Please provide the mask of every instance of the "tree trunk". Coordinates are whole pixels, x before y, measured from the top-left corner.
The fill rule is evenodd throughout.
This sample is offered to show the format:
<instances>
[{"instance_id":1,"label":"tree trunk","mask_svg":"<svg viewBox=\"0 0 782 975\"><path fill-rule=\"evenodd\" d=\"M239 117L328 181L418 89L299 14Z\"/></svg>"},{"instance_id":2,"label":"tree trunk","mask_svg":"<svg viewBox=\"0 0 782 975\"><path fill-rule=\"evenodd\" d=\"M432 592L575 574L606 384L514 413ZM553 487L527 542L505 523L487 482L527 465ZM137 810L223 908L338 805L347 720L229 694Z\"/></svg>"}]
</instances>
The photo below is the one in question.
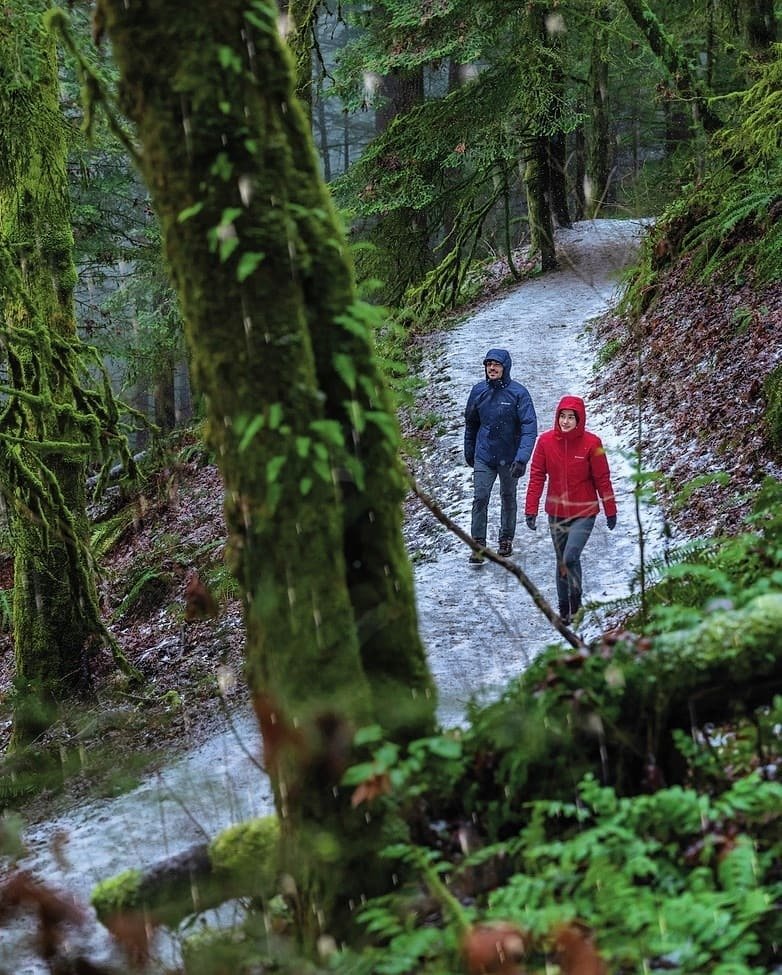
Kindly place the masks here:
<instances>
[{"instance_id":1,"label":"tree trunk","mask_svg":"<svg viewBox=\"0 0 782 975\"><path fill-rule=\"evenodd\" d=\"M574 189L575 203L575 219L578 221L583 219L586 211L586 163L587 153L586 142L583 124L579 124L574 133L573 139L574 143L575 171Z\"/></svg>"},{"instance_id":2,"label":"tree trunk","mask_svg":"<svg viewBox=\"0 0 782 975\"><path fill-rule=\"evenodd\" d=\"M531 252L540 254L542 271L555 270L558 266L555 253L553 225L547 192L547 140L543 137L537 137L534 142L524 168L524 179L526 191L531 243Z\"/></svg>"},{"instance_id":3,"label":"tree trunk","mask_svg":"<svg viewBox=\"0 0 782 975\"><path fill-rule=\"evenodd\" d=\"M597 24L593 38L590 63L591 103L591 136L586 184L586 212L589 217L597 217L609 198L611 173L610 142L609 70L605 23L610 15L603 6L598 13Z\"/></svg>"},{"instance_id":4,"label":"tree trunk","mask_svg":"<svg viewBox=\"0 0 782 975\"><path fill-rule=\"evenodd\" d=\"M156 925L161 924L175 929L184 918L221 906L228 900L241 897L270 899L275 893L278 868L277 855L279 827L275 817L265 817L230 826L211 841L197 844L152 865L143 872L131 871L101 881L90 896L98 919L110 929L126 914L141 911Z\"/></svg>"},{"instance_id":5,"label":"tree trunk","mask_svg":"<svg viewBox=\"0 0 782 975\"><path fill-rule=\"evenodd\" d=\"M426 212L403 206L381 217L373 229L370 238L378 249L377 268L373 269L373 275L384 280L385 286L379 297L385 304L400 305L408 288L419 282L434 265L430 239L430 228ZM384 132L397 116L402 115L424 101L423 70L418 68L411 72L394 71L383 78L380 93L384 100L375 112L375 126L377 134Z\"/></svg>"},{"instance_id":6,"label":"tree trunk","mask_svg":"<svg viewBox=\"0 0 782 975\"><path fill-rule=\"evenodd\" d=\"M155 382L154 396L155 410L155 422L164 434L172 431L176 425L176 412L174 382L174 365L172 360L159 365Z\"/></svg>"},{"instance_id":7,"label":"tree trunk","mask_svg":"<svg viewBox=\"0 0 782 975\"><path fill-rule=\"evenodd\" d=\"M551 81L553 92L551 119L554 130L547 140L547 157L546 168L548 189L553 217L559 227L571 227L571 222L568 207L567 164L566 134L562 129L562 114L566 97L566 86L564 68L564 48L562 31L553 26L557 21L550 10L542 25L542 41L553 53L551 72Z\"/></svg>"},{"instance_id":8,"label":"tree trunk","mask_svg":"<svg viewBox=\"0 0 782 975\"><path fill-rule=\"evenodd\" d=\"M320 175L307 123L293 95L293 68L270 11L246 20L244 0L149 1L142 6L118 0L100 0L97 11L108 31L120 72L122 103L143 148L139 161L161 224L166 252L183 311L194 379L207 401L208 431L224 480L229 559L243 594L248 676L265 729L266 756L282 826L286 869L295 877L304 938L314 940L325 916L328 932L340 936L350 923L349 901L376 887L381 868L370 852L380 840L339 787L341 768L324 763L314 772L310 745L299 746L300 727L339 737L340 729L377 720L396 739L430 732L433 724L433 689L417 627L412 577L401 534L401 505L407 490L398 455L399 430L372 346L371 312L358 302L347 247ZM218 158L232 178L213 175Z\"/></svg>"},{"instance_id":9,"label":"tree trunk","mask_svg":"<svg viewBox=\"0 0 782 975\"><path fill-rule=\"evenodd\" d=\"M549 138L547 146L547 170L552 212L557 225L561 227L568 227L572 226L568 205L567 172L567 154L565 133L560 131Z\"/></svg>"},{"instance_id":10,"label":"tree trunk","mask_svg":"<svg viewBox=\"0 0 782 975\"><path fill-rule=\"evenodd\" d=\"M625 7L641 33L647 40L653 53L659 58L673 80L682 98L691 103L698 119L706 132L711 133L722 127L722 120L711 111L708 102L710 93L695 77L682 51L674 47L669 35L663 28L658 19L644 0L624 0Z\"/></svg>"},{"instance_id":11,"label":"tree trunk","mask_svg":"<svg viewBox=\"0 0 782 975\"><path fill-rule=\"evenodd\" d=\"M4 144L0 175L0 230L21 273L19 285L25 293L14 295L12 282L4 278L4 318L7 325L11 381L20 394L4 401L3 433L17 436L14 456L21 458L30 483L9 488L7 464L2 463L15 558L13 610L16 676L22 693L14 718L14 747L39 733L53 718L46 705L83 684L88 672L89 642L105 635L100 619L93 564L89 555L89 532L85 493L87 438L76 417L85 409L75 401L72 378L60 362L71 353L57 347L58 340L74 343L77 335L72 293L76 281L67 191L65 125L60 114L56 53L53 37L44 30L40 19L48 3L27 4L24 11L8 7L0 25L0 60L3 77L0 105L7 131L13 131L17 142Z\"/></svg>"},{"instance_id":12,"label":"tree trunk","mask_svg":"<svg viewBox=\"0 0 782 975\"><path fill-rule=\"evenodd\" d=\"M321 0L280 0L280 9L288 17L285 25L286 39L293 55L295 66L295 75L294 88L311 123L313 106L312 63L312 55L317 17L317 9Z\"/></svg>"},{"instance_id":13,"label":"tree trunk","mask_svg":"<svg viewBox=\"0 0 782 975\"><path fill-rule=\"evenodd\" d=\"M760 55L767 54L777 39L777 22L776 18L774 0L743 0L744 11L746 20L748 43L753 52Z\"/></svg>"}]
</instances>

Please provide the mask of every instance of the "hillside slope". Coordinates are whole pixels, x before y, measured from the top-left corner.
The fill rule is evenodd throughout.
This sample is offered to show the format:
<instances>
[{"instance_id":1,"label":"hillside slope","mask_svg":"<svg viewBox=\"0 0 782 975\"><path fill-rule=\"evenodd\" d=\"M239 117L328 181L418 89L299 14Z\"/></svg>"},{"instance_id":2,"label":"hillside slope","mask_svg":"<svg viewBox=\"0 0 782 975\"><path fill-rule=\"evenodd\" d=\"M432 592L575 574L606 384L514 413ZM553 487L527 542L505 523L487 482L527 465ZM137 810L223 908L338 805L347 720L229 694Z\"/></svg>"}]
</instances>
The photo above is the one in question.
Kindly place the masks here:
<instances>
[{"instance_id":1,"label":"hillside slope","mask_svg":"<svg viewBox=\"0 0 782 975\"><path fill-rule=\"evenodd\" d=\"M623 423L637 429L640 414L643 471L659 471L665 478L661 486L675 528L687 538L739 530L753 494L765 476L782 477L782 457L766 419L768 410L767 379L782 362L782 287L777 283L756 287L749 273L737 279L729 275L704 283L692 274L690 257L686 255L659 275L654 300L634 326L615 315L602 320L596 332L604 345L605 362L595 381L596 394L612 402ZM684 509L675 508L675 493L698 476L725 472L724 484L713 480L692 492Z\"/></svg>"}]
</instances>

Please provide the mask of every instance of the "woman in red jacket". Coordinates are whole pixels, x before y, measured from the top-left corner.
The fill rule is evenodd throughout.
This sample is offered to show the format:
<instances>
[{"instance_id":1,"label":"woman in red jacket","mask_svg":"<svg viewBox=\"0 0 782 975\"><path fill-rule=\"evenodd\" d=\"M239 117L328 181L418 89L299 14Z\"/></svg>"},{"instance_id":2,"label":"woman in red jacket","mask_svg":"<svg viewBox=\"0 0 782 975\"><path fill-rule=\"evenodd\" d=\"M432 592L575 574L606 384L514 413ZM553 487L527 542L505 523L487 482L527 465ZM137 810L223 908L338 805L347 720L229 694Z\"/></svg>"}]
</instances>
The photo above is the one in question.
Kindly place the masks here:
<instances>
[{"instance_id":1,"label":"woman in red jacket","mask_svg":"<svg viewBox=\"0 0 782 975\"><path fill-rule=\"evenodd\" d=\"M600 438L586 430L584 401L579 397L567 395L560 400L556 411L554 427L540 436L533 451L525 507L526 525L535 531L539 504L546 479L548 483L545 505L557 561L556 582L560 617L568 624L580 608L582 596L582 573L580 557L594 526L600 497L610 531L615 527L617 509L606 455Z\"/></svg>"}]
</instances>

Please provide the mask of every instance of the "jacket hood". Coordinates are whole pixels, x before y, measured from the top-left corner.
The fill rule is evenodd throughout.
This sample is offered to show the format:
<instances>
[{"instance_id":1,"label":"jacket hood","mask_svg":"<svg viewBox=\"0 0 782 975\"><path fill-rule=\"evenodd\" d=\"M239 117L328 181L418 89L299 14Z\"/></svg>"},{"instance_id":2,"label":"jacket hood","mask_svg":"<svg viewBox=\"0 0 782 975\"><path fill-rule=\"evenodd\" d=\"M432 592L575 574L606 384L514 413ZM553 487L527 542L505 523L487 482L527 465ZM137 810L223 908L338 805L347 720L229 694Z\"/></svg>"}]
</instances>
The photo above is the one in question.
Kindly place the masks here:
<instances>
[{"instance_id":1,"label":"jacket hood","mask_svg":"<svg viewBox=\"0 0 782 975\"><path fill-rule=\"evenodd\" d=\"M505 386L510 382L511 376L511 372L512 360L509 352L504 349L494 348L488 350L483 360L484 367L487 360L492 359L502 364L503 368L503 375L500 381L500 385Z\"/></svg>"},{"instance_id":2,"label":"jacket hood","mask_svg":"<svg viewBox=\"0 0 782 975\"><path fill-rule=\"evenodd\" d=\"M554 428L558 433L562 434L558 424L559 412L564 409L568 409L574 411L578 419L577 425L572 432L573 434L582 433L586 427L585 405L582 398L571 395L566 395L561 398L555 411L554 424Z\"/></svg>"}]
</instances>

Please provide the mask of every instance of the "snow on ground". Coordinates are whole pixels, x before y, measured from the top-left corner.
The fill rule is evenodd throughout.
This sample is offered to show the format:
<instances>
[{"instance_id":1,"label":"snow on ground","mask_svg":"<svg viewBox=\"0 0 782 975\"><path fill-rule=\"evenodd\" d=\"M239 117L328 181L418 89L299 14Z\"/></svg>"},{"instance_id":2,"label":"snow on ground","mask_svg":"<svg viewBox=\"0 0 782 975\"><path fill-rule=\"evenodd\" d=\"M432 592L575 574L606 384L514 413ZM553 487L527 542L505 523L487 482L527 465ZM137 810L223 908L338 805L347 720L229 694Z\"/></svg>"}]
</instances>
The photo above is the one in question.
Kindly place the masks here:
<instances>
[{"instance_id":1,"label":"snow on ground","mask_svg":"<svg viewBox=\"0 0 782 975\"><path fill-rule=\"evenodd\" d=\"M594 357L587 330L589 321L607 310L615 295L621 267L632 258L641 229L640 222L598 221L583 222L556 234L561 270L527 282L500 299L492 300L452 331L440 335L423 368L431 389L427 395L442 419L443 432L432 443L415 471L420 483L468 531L472 498L471 471L464 463L462 413L471 385L482 377L482 359L488 347L508 347L514 360L513 375L531 391L542 430L552 425L557 401L566 391L587 399L588 427L601 436L607 449L619 503L618 527L610 534L601 515L584 555L585 598L594 601L615 599L627 593L638 561L631 462L609 416L588 400ZM186 848L234 822L273 810L268 784L252 758L259 750L257 727L250 713L233 730L227 729L122 797L84 802L63 815L31 829L24 838L30 853L19 865L87 902L93 884L122 870L149 864ZM475 570L467 565L469 550L421 508L409 517L405 536L415 560L415 580L421 631L440 696L440 719L446 727L462 723L468 698L494 696L548 643L559 638L510 574L492 563ZM554 597L554 559L544 515L536 533L528 532L520 515L514 557L548 598ZM45 968L32 949L30 923L5 928L0 939L0 967L21 975L45 975ZM117 958L104 929L88 925L86 931L73 933L72 949L85 951L93 960L112 962ZM490 541L496 541L499 498L496 486L490 509ZM165 937L156 944L166 965L177 953ZM57 854L56 836L68 836L67 860ZM582 634L598 631L598 622L588 616ZM524 477L519 488L520 513L527 481Z\"/></svg>"},{"instance_id":2,"label":"snow on ground","mask_svg":"<svg viewBox=\"0 0 782 975\"><path fill-rule=\"evenodd\" d=\"M432 385L426 399L441 419L440 431L415 469L420 486L438 500L448 515L469 533L473 475L463 458L463 411L471 386L483 377L482 359L490 347L508 348L513 359L512 376L528 388L535 404L540 432L552 426L557 403L564 393L582 396L587 404L587 427L604 439L619 507L617 528L609 533L601 512L583 557L585 602L609 601L628 594L639 563L631 444L623 442L608 413L589 397L596 351L589 337L589 321L607 311L617 297L621 270L633 260L643 227L642 221L593 220L557 231L556 244L560 270L526 282L509 294L486 305L453 330L442 334L423 362L424 379ZM444 725L460 724L467 700L495 698L544 646L560 639L513 576L499 566L488 562L478 569L468 566L469 549L426 513L415 517L407 532L408 546L416 559L415 579L421 631L440 696L440 718ZM536 533L525 528L523 506L527 476L519 484L519 515L513 557L556 607L553 550L542 505ZM488 542L496 547L500 488L496 483L490 504ZM587 637L598 629L595 613L588 615L580 631ZM654 514L644 513L645 529L654 534Z\"/></svg>"}]
</instances>

